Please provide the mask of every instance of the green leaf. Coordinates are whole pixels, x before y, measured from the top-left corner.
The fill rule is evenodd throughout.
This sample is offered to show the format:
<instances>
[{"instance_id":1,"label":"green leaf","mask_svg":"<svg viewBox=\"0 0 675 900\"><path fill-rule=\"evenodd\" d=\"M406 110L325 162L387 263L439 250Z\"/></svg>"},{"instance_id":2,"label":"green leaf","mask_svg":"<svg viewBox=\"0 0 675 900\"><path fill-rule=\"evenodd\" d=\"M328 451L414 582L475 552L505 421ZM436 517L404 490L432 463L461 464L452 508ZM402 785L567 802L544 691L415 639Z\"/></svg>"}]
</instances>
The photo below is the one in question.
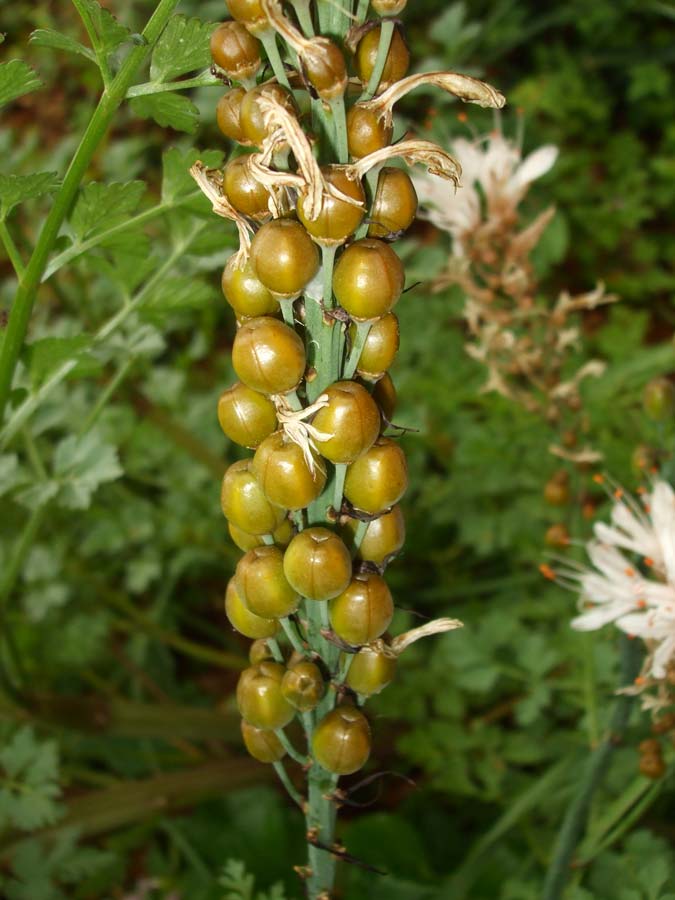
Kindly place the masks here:
<instances>
[{"instance_id":1,"label":"green leaf","mask_svg":"<svg viewBox=\"0 0 675 900\"><path fill-rule=\"evenodd\" d=\"M21 470L19 466L18 457L16 454L4 454L0 456L0 496L4 495L18 484L22 478Z\"/></svg>"},{"instance_id":2,"label":"green leaf","mask_svg":"<svg viewBox=\"0 0 675 900\"><path fill-rule=\"evenodd\" d=\"M27 200L34 199L57 190L59 186L59 180L57 174L52 172L43 172L22 176L9 174L5 175L0 174L0 220L4 221L15 206Z\"/></svg>"},{"instance_id":3,"label":"green leaf","mask_svg":"<svg viewBox=\"0 0 675 900\"><path fill-rule=\"evenodd\" d=\"M30 36L29 43L36 46L47 48L80 55L96 63L96 55L92 50L69 36L51 29L37 29Z\"/></svg>"},{"instance_id":4,"label":"green leaf","mask_svg":"<svg viewBox=\"0 0 675 900\"><path fill-rule=\"evenodd\" d=\"M189 194L201 194L189 172L190 167L198 160L210 167L216 167L222 163L223 155L220 151L205 151L201 152L192 148L186 152L182 152L176 148L171 148L163 154L162 164L163 168L163 177L161 193L163 203L171 203Z\"/></svg>"},{"instance_id":5,"label":"green leaf","mask_svg":"<svg viewBox=\"0 0 675 900\"><path fill-rule=\"evenodd\" d=\"M196 106L186 97L175 93L166 92L155 94L151 94L133 98L129 103L135 114L143 118L153 118L161 127L170 127L176 130L193 133L197 130L199 112Z\"/></svg>"},{"instance_id":6,"label":"green leaf","mask_svg":"<svg viewBox=\"0 0 675 900\"><path fill-rule=\"evenodd\" d=\"M103 8L94 0L84 0L95 29L100 41L102 51L106 56L130 38L131 34L130 30L118 22L116 18L107 10Z\"/></svg>"},{"instance_id":7,"label":"green leaf","mask_svg":"<svg viewBox=\"0 0 675 900\"><path fill-rule=\"evenodd\" d=\"M0 768L4 771L0 781L0 829L12 827L27 831L55 822L61 817L63 810L58 801L61 791L58 783L59 767L57 744L53 741L38 742L32 729L26 726L15 732L10 739L4 742L0 751Z\"/></svg>"},{"instance_id":8,"label":"green leaf","mask_svg":"<svg viewBox=\"0 0 675 900\"><path fill-rule=\"evenodd\" d=\"M67 509L86 509L90 504L92 495L101 484L115 480L123 474L115 447L104 442L96 432L90 432L81 438L71 434L57 445L54 455L54 473L60 482L59 503Z\"/></svg>"},{"instance_id":9,"label":"green leaf","mask_svg":"<svg viewBox=\"0 0 675 900\"><path fill-rule=\"evenodd\" d=\"M209 42L214 26L209 23L205 23L196 18L189 19L181 15L175 15L169 21L157 43L152 55L150 70L150 77L153 82L162 83L182 75L210 65L211 60L209 48Z\"/></svg>"},{"instance_id":10,"label":"green leaf","mask_svg":"<svg viewBox=\"0 0 675 900\"><path fill-rule=\"evenodd\" d=\"M42 87L42 82L33 70L23 60L13 60L0 64L0 107L21 96Z\"/></svg>"},{"instance_id":11,"label":"green leaf","mask_svg":"<svg viewBox=\"0 0 675 900\"><path fill-rule=\"evenodd\" d=\"M70 226L77 240L81 241L102 229L106 229L120 222L135 211L145 190L144 182L137 180L125 183L115 182L107 184L99 182L92 182L86 185L79 196L70 220Z\"/></svg>"},{"instance_id":12,"label":"green leaf","mask_svg":"<svg viewBox=\"0 0 675 900\"><path fill-rule=\"evenodd\" d=\"M89 357L88 350L90 343L90 338L84 334L67 337L49 337L40 339L28 345L24 350L33 388L41 385L55 369L68 360L83 362Z\"/></svg>"}]
</instances>

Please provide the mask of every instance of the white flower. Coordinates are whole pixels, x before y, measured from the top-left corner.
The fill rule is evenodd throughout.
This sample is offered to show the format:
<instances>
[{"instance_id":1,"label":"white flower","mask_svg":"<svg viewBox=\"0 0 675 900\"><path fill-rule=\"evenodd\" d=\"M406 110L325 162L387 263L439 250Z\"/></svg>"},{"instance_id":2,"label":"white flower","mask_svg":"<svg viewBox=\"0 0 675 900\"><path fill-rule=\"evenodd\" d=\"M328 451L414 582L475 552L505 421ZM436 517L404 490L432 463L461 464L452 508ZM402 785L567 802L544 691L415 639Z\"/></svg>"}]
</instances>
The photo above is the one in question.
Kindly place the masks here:
<instances>
[{"instance_id":1,"label":"white flower","mask_svg":"<svg viewBox=\"0 0 675 900\"><path fill-rule=\"evenodd\" d=\"M583 611L571 623L575 629L584 631L597 629L612 622L623 632L646 641L648 656L642 674L657 681L663 680L675 658L675 493L667 482L656 481L650 493L643 494L642 504L618 490L611 514L611 524L597 523L594 528L595 538L586 545L592 567L560 573L581 588L580 605Z\"/></svg>"},{"instance_id":2,"label":"white flower","mask_svg":"<svg viewBox=\"0 0 675 900\"><path fill-rule=\"evenodd\" d=\"M520 148L497 130L486 137L473 141L460 138L451 145L450 152L462 167L462 185L455 194L452 184L431 174L414 175L413 180L422 210L421 214L439 228L453 235L455 255L463 255L462 237L478 228L483 220L481 193L485 196L488 218L492 210L513 211L524 197L532 182L550 170L556 161L558 150L554 145L546 145L536 150L523 159Z\"/></svg>"}]
</instances>

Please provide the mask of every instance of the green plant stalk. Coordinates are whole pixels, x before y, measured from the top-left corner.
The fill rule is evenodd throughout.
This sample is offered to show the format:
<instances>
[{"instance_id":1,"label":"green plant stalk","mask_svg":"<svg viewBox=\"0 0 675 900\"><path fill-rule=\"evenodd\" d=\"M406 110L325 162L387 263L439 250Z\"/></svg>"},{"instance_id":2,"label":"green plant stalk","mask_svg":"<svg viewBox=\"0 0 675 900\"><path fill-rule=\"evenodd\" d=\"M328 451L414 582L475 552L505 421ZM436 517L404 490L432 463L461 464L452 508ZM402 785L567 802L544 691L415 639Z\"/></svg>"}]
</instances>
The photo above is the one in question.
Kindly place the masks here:
<instances>
[{"instance_id":1,"label":"green plant stalk","mask_svg":"<svg viewBox=\"0 0 675 900\"><path fill-rule=\"evenodd\" d=\"M345 367L345 372L344 377L348 379L352 378L357 368L358 363L372 325L371 321L362 322L356 323L356 335L349 354Z\"/></svg>"},{"instance_id":2,"label":"green plant stalk","mask_svg":"<svg viewBox=\"0 0 675 900\"><path fill-rule=\"evenodd\" d=\"M135 97L179 90L185 90L198 87L218 86L222 88L222 81L211 74L209 68L198 75L191 78L168 82L148 82L130 87L126 93L125 98L130 99Z\"/></svg>"},{"instance_id":3,"label":"green plant stalk","mask_svg":"<svg viewBox=\"0 0 675 900\"><path fill-rule=\"evenodd\" d=\"M362 24L365 20L368 12L369 4L370 0L359 0L356 15L356 17L358 24Z\"/></svg>"},{"instance_id":4,"label":"green plant stalk","mask_svg":"<svg viewBox=\"0 0 675 900\"><path fill-rule=\"evenodd\" d=\"M112 121L140 67L154 46L179 0L161 0L142 33L143 43L135 46L129 53L118 73L103 93L73 157L44 225L16 293L0 354L0 421L3 420L16 366L27 332L38 288L51 251L62 224L71 207L80 184L92 158Z\"/></svg>"},{"instance_id":5,"label":"green plant stalk","mask_svg":"<svg viewBox=\"0 0 675 900\"><path fill-rule=\"evenodd\" d=\"M85 3L80 0L72 0L87 32L101 75L104 85L107 89L111 81L112 77L108 61L102 47L97 33L90 16L89 11Z\"/></svg>"},{"instance_id":6,"label":"green plant stalk","mask_svg":"<svg viewBox=\"0 0 675 900\"><path fill-rule=\"evenodd\" d=\"M273 762L273 767L280 781L293 801L302 809L304 804L302 798L293 785L282 762Z\"/></svg>"},{"instance_id":7,"label":"green plant stalk","mask_svg":"<svg viewBox=\"0 0 675 900\"><path fill-rule=\"evenodd\" d=\"M275 76L278 82L290 91L291 88L279 50L276 40L276 33L273 29L268 29L257 35L263 46Z\"/></svg>"},{"instance_id":8,"label":"green plant stalk","mask_svg":"<svg viewBox=\"0 0 675 900\"><path fill-rule=\"evenodd\" d=\"M612 752L624 733L628 723L633 697L629 695L622 695L617 699L607 735L588 760L585 772L566 812L554 848L553 856L546 875L541 900L560 900L570 873L570 867L576 847L587 821L593 795L604 779ZM632 683L639 669L641 659L639 644L622 635L621 640L621 686Z\"/></svg>"},{"instance_id":9,"label":"green plant stalk","mask_svg":"<svg viewBox=\"0 0 675 900\"><path fill-rule=\"evenodd\" d=\"M25 268L18 249L7 226L6 222L0 220L0 238L6 250L9 259L14 269L15 273L19 279L23 279L25 272Z\"/></svg>"},{"instance_id":10,"label":"green plant stalk","mask_svg":"<svg viewBox=\"0 0 675 900\"><path fill-rule=\"evenodd\" d=\"M332 115L336 139L336 145L338 160L341 163L345 164L349 161L348 136L344 98L339 97L329 102L329 104Z\"/></svg>"},{"instance_id":11,"label":"green plant stalk","mask_svg":"<svg viewBox=\"0 0 675 900\"><path fill-rule=\"evenodd\" d=\"M315 35L314 27L309 7L309 0L296 0L292 4L297 16L300 26L306 37L311 37Z\"/></svg>"},{"instance_id":12,"label":"green plant stalk","mask_svg":"<svg viewBox=\"0 0 675 900\"><path fill-rule=\"evenodd\" d=\"M95 405L87 417L78 433L81 437L90 430L99 418L105 407L111 399L117 389L121 384L129 373L135 362L135 358L131 358L124 361L106 385Z\"/></svg>"},{"instance_id":13,"label":"green plant stalk","mask_svg":"<svg viewBox=\"0 0 675 900\"><path fill-rule=\"evenodd\" d=\"M374 96L381 80L394 31L395 25L393 20L386 18L382 20L378 49L373 70L366 89L362 95L360 100L369 100Z\"/></svg>"}]
</instances>

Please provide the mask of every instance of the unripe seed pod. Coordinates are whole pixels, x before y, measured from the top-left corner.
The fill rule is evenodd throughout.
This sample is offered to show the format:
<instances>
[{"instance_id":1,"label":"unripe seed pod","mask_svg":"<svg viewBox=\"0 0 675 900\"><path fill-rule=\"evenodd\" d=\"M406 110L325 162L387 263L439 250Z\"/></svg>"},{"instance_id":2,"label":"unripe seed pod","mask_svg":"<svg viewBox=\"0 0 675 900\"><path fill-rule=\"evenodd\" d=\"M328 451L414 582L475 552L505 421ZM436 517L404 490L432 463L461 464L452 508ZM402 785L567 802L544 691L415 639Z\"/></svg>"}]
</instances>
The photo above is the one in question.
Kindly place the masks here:
<instances>
[{"instance_id":1,"label":"unripe seed pod","mask_svg":"<svg viewBox=\"0 0 675 900\"><path fill-rule=\"evenodd\" d=\"M365 378L374 379L380 378L392 364L398 351L400 338L398 317L393 313L389 313L379 319L375 320L371 326L365 341L357 366L357 373ZM352 323L349 331L352 341L356 339L357 327Z\"/></svg>"},{"instance_id":2,"label":"unripe seed pod","mask_svg":"<svg viewBox=\"0 0 675 900\"><path fill-rule=\"evenodd\" d=\"M374 11L381 16L395 16L400 14L406 6L408 0L371 0L371 5Z\"/></svg>"},{"instance_id":3,"label":"unripe seed pod","mask_svg":"<svg viewBox=\"0 0 675 900\"><path fill-rule=\"evenodd\" d=\"M341 775L353 774L364 766L370 754L370 729L366 717L355 707L344 705L329 712L318 724L312 736L312 754L317 763L330 772Z\"/></svg>"},{"instance_id":4,"label":"unripe seed pod","mask_svg":"<svg viewBox=\"0 0 675 900\"><path fill-rule=\"evenodd\" d=\"M338 535L324 527L310 527L296 535L290 543L284 555L284 571L289 582L298 593L309 600L322 601L330 600L344 591L350 583L352 575L352 563L349 551Z\"/></svg>"},{"instance_id":5,"label":"unripe seed pod","mask_svg":"<svg viewBox=\"0 0 675 900\"><path fill-rule=\"evenodd\" d=\"M238 317L248 318L276 314L279 310L279 303L269 290L260 282L255 273L249 260L239 266L235 254L228 261L223 271L221 279L221 287L226 300L233 309Z\"/></svg>"},{"instance_id":6,"label":"unripe seed pod","mask_svg":"<svg viewBox=\"0 0 675 900\"><path fill-rule=\"evenodd\" d=\"M401 508L397 505L388 512L369 522L356 555L356 559L371 562L381 566L400 551L405 541L405 523ZM353 518L346 523L345 540L348 546L353 546L353 539L359 522Z\"/></svg>"},{"instance_id":7,"label":"unripe seed pod","mask_svg":"<svg viewBox=\"0 0 675 900\"><path fill-rule=\"evenodd\" d=\"M348 148L351 156L355 159L359 159L390 144L393 131L393 124L388 123L384 117L365 105L356 104L349 109L347 116Z\"/></svg>"},{"instance_id":8,"label":"unripe seed pod","mask_svg":"<svg viewBox=\"0 0 675 900\"><path fill-rule=\"evenodd\" d=\"M266 544L262 536L249 534L238 528L230 522L228 528L231 537L236 546L244 552ZM272 534L275 544L282 547L287 546L293 536L293 526L289 519L284 519L278 527Z\"/></svg>"},{"instance_id":9,"label":"unripe seed pod","mask_svg":"<svg viewBox=\"0 0 675 900\"><path fill-rule=\"evenodd\" d=\"M260 535L274 532L286 516L286 511L280 507L272 505L264 494L254 474L250 469L250 460L242 460L232 464L224 475L221 491L221 507L224 515L236 527L249 534Z\"/></svg>"},{"instance_id":10,"label":"unripe seed pod","mask_svg":"<svg viewBox=\"0 0 675 900\"><path fill-rule=\"evenodd\" d=\"M221 97L216 107L216 119L219 129L226 137L243 145L250 145L250 141L245 136L241 128L240 117L240 109L242 100L246 93L245 89L236 86Z\"/></svg>"},{"instance_id":11,"label":"unripe seed pod","mask_svg":"<svg viewBox=\"0 0 675 900\"><path fill-rule=\"evenodd\" d=\"M385 424L392 421L396 409L397 401L397 392L389 373L385 373L382 378L378 380L372 393L373 398L379 407L383 415L386 420Z\"/></svg>"},{"instance_id":12,"label":"unripe seed pod","mask_svg":"<svg viewBox=\"0 0 675 900\"><path fill-rule=\"evenodd\" d=\"M270 317L258 317L246 321L238 331L235 337L232 350L232 359L233 367L240 380L252 389L265 394L285 393L292 390L298 385L304 374L306 364L305 351L303 342L294 330L284 323Z\"/></svg>"},{"instance_id":13,"label":"unripe seed pod","mask_svg":"<svg viewBox=\"0 0 675 900\"><path fill-rule=\"evenodd\" d=\"M308 464L301 447L297 443L286 438L283 431L279 430L264 440L257 449L252 462L252 468L265 494L272 503L292 510L301 509L307 506L321 494L326 482L326 473L317 461L312 470Z\"/></svg>"},{"instance_id":14,"label":"unripe seed pod","mask_svg":"<svg viewBox=\"0 0 675 900\"><path fill-rule=\"evenodd\" d=\"M276 409L269 398L241 383L237 382L221 394L218 403L217 413L220 426L227 437L239 445L253 449L276 429L277 423Z\"/></svg>"},{"instance_id":15,"label":"unripe seed pod","mask_svg":"<svg viewBox=\"0 0 675 900\"><path fill-rule=\"evenodd\" d=\"M548 528L545 535L545 543L551 547L560 548L569 546L570 542L570 538L568 530L564 524L560 523L555 523Z\"/></svg>"},{"instance_id":16,"label":"unripe seed pod","mask_svg":"<svg viewBox=\"0 0 675 900\"><path fill-rule=\"evenodd\" d=\"M278 762L285 756L286 752L276 734L272 731L258 728L242 719L241 724L242 737L247 750L251 756L260 762L268 764Z\"/></svg>"},{"instance_id":17,"label":"unripe seed pod","mask_svg":"<svg viewBox=\"0 0 675 900\"><path fill-rule=\"evenodd\" d=\"M260 4L260 0L227 0L227 6L232 18L243 24L253 33L259 32L265 30L270 26L266 15L262 9Z\"/></svg>"},{"instance_id":18,"label":"unripe seed pod","mask_svg":"<svg viewBox=\"0 0 675 900\"><path fill-rule=\"evenodd\" d=\"M321 700L325 692L325 683L320 670L316 664L308 660L302 660L289 667L284 675L281 685L281 691L286 700L296 709L302 712L313 710Z\"/></svg>"},{"instance_id":19,"label":"unripe seed pod","mask_svg":"<svg viewBox=\"0 0 675 900\"><path fill-rule=\"evenodd\" d=\"M383 241L369 238L353 242L342 254L338 260L334 271L333 282L333 290L338 302L349 314L352 318L358 321L380 318L389 312L400 298L405 282L403 265L394 251Z\"/></svg>"},{"instance_id":20,"label":"unripe seed pod","mask_svg":"<svg viewBox=\"0 0 675 900\"><path fill-rule=\"evenodd\" d=\"M266 639L262 638L253 641L249 649L249 660L252 665L255 665L265 660L270 660L274 661L274 657ZM278 622L274 623L278 626Z\"/></svg>"},{"instance_id":21,"label":"unripe seed pod","mask_svg":"<svg viewBox=\"0 0 675 900\"><path fill-rule=\"evenodd\" d=\"M262 96L268 97L275 100L291 112L295 113L296 109L293 98L287 89L277 83L265 83L247 91L241 102L239 118L242 132L247 140L259 147L269 133L264 121L262 112L259 106L259 101Z\"/></svg>"},{"instance_id":22,"label":"unripe seed pod","mask_svg":"<svg viewBox=\"0 0 675 900\"><path fill-rule=\"evenodd\" d=\"M392 37L381 78L375 93L379 94L390 85L404 77L408 70L410 59L409 51L399 28L395 28ZM356 67L358 76L363 84L367 84L374 70L380 39L381 25L367 32L359 42L356 52Z\"/></svg>"},{"instance_id":23,"label":"unripe seed pod","mask_svg":"<svg viewBox=\"0 0 675 900\"><path fill-rule=\"evenodd\" d=\"M544 498L547 503L554 506L564 506L570 501L569 483L569 473L565 470L559 470L549 479L544 488Z\"/></svg>"},{"instance_id":24,"label":"unripe seed pod","mask_svg":"<svg viewBox=\"0 0 675 900\"><path fill-rule=\"evenodd\" d=\"M267 545L249 550L240 560L235 571L235 581L238 594L245 605L258 616L271 619L286 617L298 608L300 597L288 582L283 572L283 552L275 546Z\"/></svg>"},{"instance_id":25,"label":"unripe seed pod","mask_svg":"<svg viewBox=\"0 0 675 900\"><path fill-rule=\"evenodd\" d=\"M225 597L225 606L227 617L234 628L245 637L252 639L271 637L275 635L279 628L279 623L275 619L265 618L255 614L245 604L237 590L234 579L229 580Z\"/></svg>"},{"instance_id":26,"label":"unripe seed pod","mask_svg":"<svg viewBox=\"0 0 675 900\"><path fill-rule=\"evenodd\" d=\"M404 170L392 167L385 167L380 172L376 191L369 217L371 221L367 236L384 238L390 235L398 235L408 229L415 219L418 203L417 195L411 178Z\"/></svg>"},{"instance_id":27,"label":"unripe seed pod","mask_svg":"<svg viewBox=\"0 0 675 900\"><path fill-rule=\"evenodd\" d=\"M354 507L370 514L378 514L391 507L401 499L408 486L407 465L405 455L399 445L389 438L380 437L364 454L348 467L344 485L344 495Z\"/></svg>"},{"instance_id":28,"label":"unripe seed pod","mask_svg":"<svg viewBox=\"0 0 675 900\"><path fill-rule=\"evenodd\" d=\"M302 67L306 78L315 90L319 97L324 100L333 100L344 95L348 82L348 76L344 56L336 44L326 37L318 37L313 39L301 56Z\"/></svg>"},{"instance_id":29,"label":"unripe seed pod","mask_svg":"<svg viewBox=\"0 0 675 900\"><path fill-rule=\"evenodd\" d=\"M376 404L363 386L353 381L341 381L333 384L323 391L329 403L317 412L313 420L313 425L321 432L330 435L330 439L317 441L321 455L335 463L350 463L354 461L372 445L378 437L380 429L380 414Z\"/></svg>"},{"instance_id":30,"label":"unripe seed pod","mask_svg":"<svg viewBox=\"0 0 675 900\"><path fill-rule=\"evenodd\" d=\"M355 692L364 696L370 696L378 693L392 681L396 672L397 662L395 654L386 651L375 642L373 646L366 646L353 656L346 679L346 684Z\"/></svg>"},{"instance_id":31,"label":"unripe seed pod","mask_svg":"<svg viewBox=\"0 0 675 900\"><path fill-rule=\"evenodd\" d=\"M382 577L373 573L363 573L355 576L344 592L329 603L329 615L332 628L338 636L351 645L360 645L369 643L382 635L390 625L394 613L393 601L388 586Z\"/></svg>"},{"instance_id":32,"label":"unripe seed pod","mask_svg":"<svg viewBox=\"0 0 675 900\"><path fill-rule=\"evenodd\" d=\"M324 180L342 193L358 201L360 205L356 206L325 192L323 196L321 211L316 219L309 219L305 213L307 194L300 196L297 205L298 217L310 235L321 245L337 245L343 243L360 225L365 213L365 195L361 182L348 178L343 166L332 165L322 168Z\"/></svg>"},{"instance_id":33,"label":"unripe seed pod","mask_svg":"<svg viewBox=\"0 0 675 900\"><path fill-rule=\"evenodd\" d=\"M235 21L227 21L217 26L211 34L210 43L211 56L215 64L225 71L230 77L236 80L246 80L252 78L261 67L260 44L248 31L243 25Z\"/></svg>"},{"instance_id":34,"label":"unripe seed pod","mask_svg":"<svg viewBox=\"0 0 675 900\"><path fill-rule=\"evenodd\" d=\"M260 729L267 730L274 730L283 728L295 717L295 710L281 694L281 682L286 669L281 664L271 661L263 661L255 666L245 669L240 676L236 693L237 702L240 713L246 722Z\"/></svg>"},{"instance_id":35,"label":"unripe seed pod","mask_svg":"<svg viewBox=\"0 0 675 900\"><path fill-rule=\"evenodd\" d=\"M666 421L672 418L675 410L675 390L672 383L666 378L654 378L645 386L643 394L643 404L646 414L655 421Z\"/></svg>"},{"instance_id":36,"label":"unripe seed pod","mask_svg":"<svg viewBox=\"0 0 675 900\"><path fill-rule=\"evenodd\" d=\"M256 220L262 220L271 216L268 204L270 194L266 187L256 180L250 171L246 154L232 159L226 165L223 171L223 184L228 200L235 209L245 215Z\"/></svg>"},{"instance_id":37,"label":"unripe seed pod","mask_svg":"<svg viewBox=\"0 0 675 900\"><path fill-rule=\"evenodd\" d=\"M319 254L316 246L302 224L292 219L276 219L263 225L255 235L251 245L251 261L258 279L272 292L283 297L293 297L298 295L319 270Z\"/></svg>"},{"instance_id":38,"label":"unripe seed pod","mask_svg":"<svg viewBox=\"0 0 675 900\"><path fill-rule=\"evenodd\" d=\"M650 779L657 780L663 777L666 771L666 766L662 756L659 754L645 754L640 757L639 764L639 770L641 774Z\"/></svg>"}]
</instances>

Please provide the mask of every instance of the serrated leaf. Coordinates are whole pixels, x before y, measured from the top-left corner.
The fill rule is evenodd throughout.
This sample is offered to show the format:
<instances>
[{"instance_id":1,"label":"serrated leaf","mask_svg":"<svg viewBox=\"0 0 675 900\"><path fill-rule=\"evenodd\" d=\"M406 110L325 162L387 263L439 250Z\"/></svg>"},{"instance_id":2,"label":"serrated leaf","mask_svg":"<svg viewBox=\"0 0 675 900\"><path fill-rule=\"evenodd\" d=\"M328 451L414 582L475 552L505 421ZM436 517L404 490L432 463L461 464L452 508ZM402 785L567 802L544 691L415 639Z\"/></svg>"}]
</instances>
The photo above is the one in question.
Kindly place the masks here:
<instances>
[{"instance_id":1,"label":"serrated leaf","mask_svg":"<svg viewBox=\"0 0 675 900\"><path fill-rule=\"evenodd\" d=\"M19 97L42 87L42 82L33 70L23 60L13 60L0 64L0 107Z\"/></svg>"},{"instance_id":2,"label":"serrated leaf","mask_svg":"<svg viewBox=\"0 0 675 900\"><path fill-rule=\"evenodd\" d=\"M168 312L186 309L197 309L205 307L213 301L217 294L213 286L194 277L184 277L179 276L163 281L150 295L144 307L144 312L148 310L155 311L163 310Z\"/></svg>"},{"instance_id":3,"label":"serrated leaf","mask_svg":"<svg viewBox=\"0 0 675 900\"><path fill-rule=\"evenodd\" d=\"M131 32L127 27L119 23L115 17L106 9L102 7L94 0L84 0L95 29L99 37L103 53L108 54L130 38Z\"/></svg>"},{"instance_id":4,"label":"serrated leaf","mask_svg":"<svg viewBox=\"0 0 675 900\"><path fill-rule=\"evenodd\" d=\"M52 172L44 172L27 175L0 175L0 220L4 221L15 206L27 200L34 199L57 190L59 186L59 180L57 174Z\"/></svg>"},{"instance_id":5,"label":"serrated leaf","mask_svg":"<svg viewBox=\"0 0 675 900\"><path fill-rule=\"evenodd\" d=\"M45 48L52 49L75 54L83 56L96 64L96 57L94 52L89 48L67 35L51 29L37 29L30 35L29 42L33 45Z\"/></svg>"},{"instance_id":6,"label":"serrated leaf","mask_svg":"<svg viewBox=\"0 0 675 900\"><path fill-rule=\"evenodd\" d=\"M70 225L77 240L81 241L100 230L117 224L135 211L145 190L144 182L137 180L124 183L116 182L110 183L92 182L86 185L80 194L70 219Z\"/></svg>"},{"instance_id":7,"label":"serrated leaf","mask_svg":"<svg viewBox=\"0 0 675 900\"><path fill-rule=\"evenodd\" d=\"M162 164L163 168L163 176L161 194L163 203L173 202L188 194L195 193L196 185L189 172L190 167L199 159L208 167L216 167L222 163L223 156L221 152L208 150L201 152L192 148L186 152L182 152L176 148L171 148L163 154Z\"/></svg>"},{"instance_id":8,"label":"serrated leaf","mask_svg":"<svg viewBox=\"0 0 675 900\"><path fill-rule=\"evenodd\" d=\"M59 493L59 484L53 480L44 480L32 484L27 487L20 490L15 494L15 500L30 510L34 510L44 505Z\"/></svg>"},{"instance_id":9,"label":"serrated leaf","mask_svg":"<svg viewBox=\"0 0 675 900\"><path fill-rule=\"evenodd\" d=\"M90 504L92 495L101 484L115 480L123 474L118 457L117 449L112 445L104 442L96 432L90 432L81 438L71 434L57 445L54 455L54 475L59 480L61 487L58 498L59 504L68 509L86 509Z\"/></svg>"},{"instance_id":10,"label":"serrated leaf","mask_svg":"<svg viewBox=\"0 0 675 900\"><path fill-rule=\"evenodd\" d=\"M32 383L35 388L44 382L49 375L53 371L62 363L71 359L81 363L88 356L87 351L91 342L89 337L85 335L76 335L69 337L49 337L40 339L28 345L25 350L26 359Z\"/></svg>"},{"instance_id":11,"label":"serrated leaf","mask_svg":"<svg viewBox=\"0 0 675 900\"><path fill-rule=\"evenodd\" d=\"M162 83L182 75L210 65L211 60L209 48L210 37L214 27L212 24L203 22L196 18L187 19L184 15L175 15L169 21L158 41L152 55L150 77L153 82Z\"/></svg>"},{"instance_id":12,"label":"serrated leaf","mask_svg":"<svg viewBox=\"0 0 675 900\"><path fill-rule=\"evenodd\" d=\"M53 741L38 742L31 728L26 726L16 731L0 750L0 765L5 775L0 781L0 828L12 827L27 831L58 821L63 811L58 801L60 790L58 783L59 767L57 744Z\"/></svg>"},{"instance_id":13,"label":"serrated leaf","mask_svg":"<svg viewBox=\"0 0 675 900\"><path fill-rule=\"evenodd\" d=\"M5 494L18 484L19 484L22 478L21 470L19 464L17 454L4 454L0 456L0 496Z\"/></svg>"},{"instance_id":14,"label":"serrated leaf","mask_svg":"<svg viewBox=\"0 0 675 900\"><path fill-rule=\"evenodd\" d=\"M188 98L176 93L165 92L134 97L129 103L135 114L143 118L151 118L163 127L170 127L176 130L191 133L196 131L198 123L199 112L197 108Z\"/></svg>"}]
</instances>

